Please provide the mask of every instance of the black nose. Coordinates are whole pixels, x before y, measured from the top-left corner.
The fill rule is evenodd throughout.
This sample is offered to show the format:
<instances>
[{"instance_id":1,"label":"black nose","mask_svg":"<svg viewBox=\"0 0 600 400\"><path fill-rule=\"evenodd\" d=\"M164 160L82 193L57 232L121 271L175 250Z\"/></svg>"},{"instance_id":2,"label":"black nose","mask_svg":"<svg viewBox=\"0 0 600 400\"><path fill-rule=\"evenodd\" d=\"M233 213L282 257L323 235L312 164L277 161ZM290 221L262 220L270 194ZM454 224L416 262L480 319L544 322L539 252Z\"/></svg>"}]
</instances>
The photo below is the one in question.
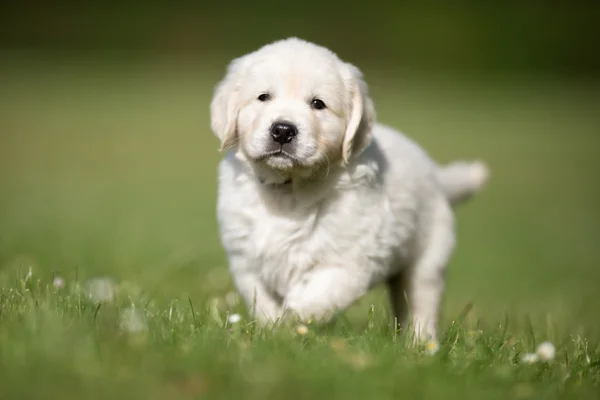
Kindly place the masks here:
<instances>
[{"instance_id":1,"label":"black nose","mask_svg":"<svg viewBox=\"0 0 600 400\"><path fill-rule=\"evenodd\" d=\"M284 122L275 122L271 127L270 132L272 137L274 141L279 143L283 145L292 141L297 134L297 128L292 124Z\"/></svg>"}]
</instances>

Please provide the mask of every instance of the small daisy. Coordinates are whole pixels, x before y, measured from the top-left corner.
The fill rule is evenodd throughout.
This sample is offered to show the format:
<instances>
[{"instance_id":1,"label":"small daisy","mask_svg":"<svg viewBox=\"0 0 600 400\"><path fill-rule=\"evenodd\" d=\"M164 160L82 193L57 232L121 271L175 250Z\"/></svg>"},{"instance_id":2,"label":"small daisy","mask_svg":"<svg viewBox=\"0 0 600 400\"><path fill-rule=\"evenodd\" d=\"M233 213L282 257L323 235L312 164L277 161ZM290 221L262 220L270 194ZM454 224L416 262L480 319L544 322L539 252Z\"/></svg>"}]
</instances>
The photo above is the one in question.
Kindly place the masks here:
<instances>
[{"instance_id":1,"label":"small daisy","mask_svg":"<svg viewBox=\"0 0 600 400\"><path fill-rule=\"evenodd\" d=\"M538 362L539 361L539 357L538 354L532 353L526 353L521 356L521 362L524 364L533 364Z\"/></svg>"},{"instance_id":2,"label":"small daisy","mask_svg":"<svg viewBox=\"0 0 600 400\"><path fill-rule=\"evenodd\" d=\"M241 316L238 314L230 314L228 318L228 322L231 324L235 324L241 321Z\"/></svg>"},{"instance_id":3,"label":"small daisy","mask_svg":"<svg viewBox=\"0 0 600 400\"><path fill-rule=\"evenodd\" d=\"M121 329L127 332L132 333L141 333L147 331L147 324L146 319L143 313L139 310L134 307L128 307L122 311L120 319L120 325Z\"/></svg>"},{"instance_id":4,"label":"small daisy","mask_svg":"<svg viewBox=\"0 0 600 400\"><path fill-rule=\"evenodd\" d=\"M55 276L52 284L55 288L60 289L64 288L65 284L65 282L63 278L59 276Z\"/></svg>"},{"instance_id":5,"label":"small daisy","mask_svg":"<svg viewBox=\"0 0 600 400\"><path fill-rule=\"evenodd\" d=\"M555 356L556 352L556 351L555 347L551 342L547 341L542 343L537 347L536 352L536 353L541 361L545 361L547 362L553 360Z\"/></svg>"},{"instance_id":6,"label":"small daisy","mask_svg":"<svg viewBox=\"0 0 600 400\"><path fill-rule=\"evenodd\" d=\"M430 340L426 345L426 350L429 355L433 355L437 353L439 349L439 343L435 340Z\"/></svg>"},{"instance_id":7,"label":"small daisy","mask_svg":"<svg viewBox=\"0 0 600 400\"><path fill-rule=\"evenodd\" d=\"M309 331L307 326L302 324L296 327L296 332L300 335L304 336L304 335L308 334Z\"/></svg>"}]
</instances>

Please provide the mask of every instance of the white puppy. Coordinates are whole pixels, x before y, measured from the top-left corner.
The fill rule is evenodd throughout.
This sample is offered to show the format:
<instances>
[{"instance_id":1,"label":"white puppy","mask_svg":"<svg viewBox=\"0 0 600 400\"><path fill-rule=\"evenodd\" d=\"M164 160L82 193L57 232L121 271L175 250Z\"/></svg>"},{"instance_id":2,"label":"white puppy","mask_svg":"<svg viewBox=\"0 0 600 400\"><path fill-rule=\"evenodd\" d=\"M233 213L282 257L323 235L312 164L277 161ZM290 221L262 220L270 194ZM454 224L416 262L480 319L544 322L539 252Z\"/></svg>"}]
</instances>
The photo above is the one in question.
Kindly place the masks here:
<instances>
[{"instance_id":1,"label":"white puppy","mask_svg":"<svg viewBox=\"0 0 600 400\"><path fill-rule=\"evenodd\" d=\"M359 69L341 60L326 48L295 38L291 38L270 44L231 62L225 77L216 87L211 105L211 126L223 149L229 149L219 168L218 217L222 242L227 254L235 285L256 319L263 323L291 314L304 319L326 320L353 303L375 285L385 282L389 286L393 308L398 321L422 338L435 339L439 310L445 284L445 270L454 247L455 237L451 205L475 193L487 179L486 166L481 163L457 163L440 168L413 142L398 132L376 123L373 104Z\"/></svg>"}]
</instances>

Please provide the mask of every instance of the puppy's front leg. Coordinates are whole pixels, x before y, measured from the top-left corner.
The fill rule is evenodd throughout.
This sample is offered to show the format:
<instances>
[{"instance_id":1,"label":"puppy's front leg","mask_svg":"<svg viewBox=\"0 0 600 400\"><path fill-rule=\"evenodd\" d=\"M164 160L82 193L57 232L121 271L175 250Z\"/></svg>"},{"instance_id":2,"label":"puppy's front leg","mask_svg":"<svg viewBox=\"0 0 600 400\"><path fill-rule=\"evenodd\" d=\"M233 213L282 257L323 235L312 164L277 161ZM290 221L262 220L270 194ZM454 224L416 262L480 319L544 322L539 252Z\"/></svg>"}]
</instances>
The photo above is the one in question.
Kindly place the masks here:
<instances>
[{"instance_id":1,"label":"puppy's front leg","mask_svg":"<svg viewBox=\"0 0 600 400\"><path fill-rule=\"evenodd\" d=\"M303 281L293 286L284 301L284 313L298 316L301 320L306 321L313 319L319 322L326 322L332 318L335 313L346 308L367 292L368 288L368 278L355 273L350 273L347 269L334 267L320 268L312 271Z\"/></svg>"},{"instance_id":2,"label":"puppy's front leg","mask_svg":"<svg viewBox=\"0 0 600 400\"><path fill-rule=\"evenodd\" d=\"M240 294L247 306L251 317L256 319L261 325L278 322L282 315L282 310L281 303L265 286L257 272L249 266L243 258L232 258L230 261L230 268L234 282Z\"/></svg>"}]
</instances>

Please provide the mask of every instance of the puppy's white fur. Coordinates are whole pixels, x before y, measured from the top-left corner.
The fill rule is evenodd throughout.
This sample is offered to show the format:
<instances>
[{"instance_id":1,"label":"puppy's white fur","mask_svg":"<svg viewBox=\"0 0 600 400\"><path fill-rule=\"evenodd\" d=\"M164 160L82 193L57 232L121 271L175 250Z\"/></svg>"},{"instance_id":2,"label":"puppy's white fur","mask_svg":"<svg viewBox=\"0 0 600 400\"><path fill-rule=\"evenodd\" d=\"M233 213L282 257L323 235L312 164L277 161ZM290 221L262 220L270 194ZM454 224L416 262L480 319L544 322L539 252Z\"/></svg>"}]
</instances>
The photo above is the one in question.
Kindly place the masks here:
<instances>
[{"instance_id":1,"label":"puppy's white fur","mask_svg":"<svg viewBox=\"0 0 600 400\"><path fill-rule=\"evenodd\" d=\"M253 315L261 322L275 321L289 313L304 319L327 320L350 305L378 283L386 283L389 287L394 313L401 325L410 325L417 337L435 339L439 312L445 285L445 271L455 243L454 222L451 205L473 195L486 181L487 169L483 163L458 162L441 168L416 144L395 130L375 123L375 111L360 71L323 47L295 38L291 38L270 44L231 62L225 77L216 87L211 105L212 130L228 151L219 168L218 217L222 242L227 254L234 282ZM270 127L280 120L298 127L289 152L274 155ZM314 99L323 100L326 109L310 107Z\"/></svg>"}]
</instances>

